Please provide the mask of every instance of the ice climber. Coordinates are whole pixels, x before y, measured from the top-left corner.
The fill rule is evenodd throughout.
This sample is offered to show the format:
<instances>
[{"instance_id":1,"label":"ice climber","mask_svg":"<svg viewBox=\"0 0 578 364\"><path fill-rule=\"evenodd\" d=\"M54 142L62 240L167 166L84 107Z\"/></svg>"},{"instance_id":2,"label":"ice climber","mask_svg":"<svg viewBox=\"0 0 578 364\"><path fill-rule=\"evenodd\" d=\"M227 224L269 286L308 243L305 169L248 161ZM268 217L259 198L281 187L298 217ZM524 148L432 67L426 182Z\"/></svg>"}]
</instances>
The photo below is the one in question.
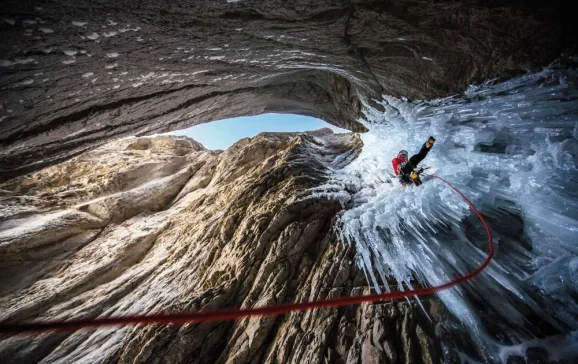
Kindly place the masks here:
<instances>
[{"instance_id":1,"label":"ice climber","mask_svg":"<svg viewBox=\"0 0 578 364\"><path fill-rule=\"evenodd\" d=\"M423 144L418 154L413 155L408 161L408 152L405 150L401 150L398 154L392 161L392 163L395 175L399 177L400 182L404 185L414 183L419 186L421 183L419 175L423 169L416 171L415 169L420 162L425 158L432 147L436 139L431 135L428 140Z\"/></svg>"}]
</instances>

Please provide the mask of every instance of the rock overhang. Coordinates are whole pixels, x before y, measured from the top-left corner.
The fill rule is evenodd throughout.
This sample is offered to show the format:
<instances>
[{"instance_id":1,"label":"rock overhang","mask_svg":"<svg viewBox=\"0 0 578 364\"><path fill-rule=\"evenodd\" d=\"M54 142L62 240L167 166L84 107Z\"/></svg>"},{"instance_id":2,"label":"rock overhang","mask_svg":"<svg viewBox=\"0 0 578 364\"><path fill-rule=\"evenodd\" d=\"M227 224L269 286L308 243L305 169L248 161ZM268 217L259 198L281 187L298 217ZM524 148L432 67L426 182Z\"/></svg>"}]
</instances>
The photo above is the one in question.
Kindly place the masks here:
<instances>
[{"instance_id":1,"label":"rock overhang","mask_svg":"<svg viewBox=\"0 0 578 364\"><path fill-rule=\"evenodd\" d=\"M313 3L298 0L284 5L266 1L214 2L174 2L168 7L152 2L140 2L138 6L105 1L96 4L86 1L40 7L31 1L6 2L0 31L2 35L0 78L0 169L3 180L56 163L116 138L169 131L219 119L270 112L292 113L315 116L335 125L355 131L365 131L358 119L363 118L362 105L385 94L414 99L429 99L459 92L472 83L547 64L565 50L573 48L571 32L575 26L562 11L551 4L422 2L338 1Z\"/></svg>"}]
</instances>

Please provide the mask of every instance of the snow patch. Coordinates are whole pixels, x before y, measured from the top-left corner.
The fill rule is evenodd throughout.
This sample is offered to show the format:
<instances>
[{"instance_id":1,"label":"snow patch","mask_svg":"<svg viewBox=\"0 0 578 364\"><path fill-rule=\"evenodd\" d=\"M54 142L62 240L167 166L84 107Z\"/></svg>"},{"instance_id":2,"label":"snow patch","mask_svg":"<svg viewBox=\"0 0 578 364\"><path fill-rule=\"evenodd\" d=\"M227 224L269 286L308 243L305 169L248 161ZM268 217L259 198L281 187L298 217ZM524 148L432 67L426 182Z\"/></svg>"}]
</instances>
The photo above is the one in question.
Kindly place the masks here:
<instances>
[{"instance_id":1,"label":"snow patch","mask_svg":"<svg viewBox=\"0 0 578 364\"><path fill-rule=\"evenodd\" d=\"M21 59L18 58L13 61L5 60L0 60L0 66L2 67L6 67L15 65L20 64L26 64L30 63L35 62L35 59L31 58L27 58Z\"/></svg>"},{"instance_id":2,"label":"snow patch","mask_svg":"<svg viewBox=\"0 0 578 364\"><path fill-rule=\"evenodd\" d=\"M118 65L119 64L116 63L112 64L105 66L105 69L112 69L117 67Z\"/></svg>"},{"instance_id":3,"label":"snow patch","mask_svg":"<svg viewBox=\"0 0 578 364\"><path fill-rule=\"evenodd\" d=\"M72 24L78 27L83 27L88 24L88 22L74 21L72 21Z\"/></svg>"},{"instance_id":4,"label":"snow patch","mask_svg":"<svg viewBox=\"0 0 578 364\"><path fill-rule=\"evenodd\" d=\"M155 76L155 72L151 72L145 75L141 75L140 78L140 79L144 81L145 80L147 80Z\"/></svg>"},{"instance_id":5,"label":"snow patch","mask_svg":"<svg viewBox=\"0 0 578 364\"><path fill-rule=\"evenodd\" d=\"M115 58L119 56L119 53L114 52L112 53L108 53L105 55L109 58Z\"/></svg>"},{"instance_id":6,"label":"snow patch","mask_svg":"<svg viewBox=\"0 0 578 364\"><path fill-rule=\"evenodd\" d=\"M64 54L68 56L75 56L77 53L77 51L73 50L67 50L63 51Z\"/></svg>"},{"instance_id":7,"label":"snow patch","mask_svg":"<svg viewBox=\"0 0 578 364\"><path fill-rule=\"evenodd\" d=\"M54 32L53 30L49 28L46 28L42 27L44 28L39 28L40 31L46 34L49 34Z\"/></svg>"},{"instance_id":8,"label":"snow patch","mask_svg":"<svg viewBox=\"0 0 578 364\"><path fill-rule=\"evenodd\" d=\"M97 40L95 39L99 38L99 34L95 32L92 33L88 35L86 35L86 39L87 38L91 40Z\"/></svg>"},{"instance_id":9,"label":"snow patch","mask_svg":"<svg viewBox=\"0 0 578 364\"><path fill-rule=\"evenodd\" d=\"M92 76L95 74L92 72L88 72L82 75L83 78L87 78Z\"/></svg>"},{"instance_id":10,"label":"snow patch","mask_svg":"<svg viewBox=\"0 0 578 364\"><path fill-rule=\"evenodd\" d=\"M113 31L109 32L104 32L103 35L108 38L108 37L112 37L118 34L116 31Z\"/></svg>"}]
</instances>

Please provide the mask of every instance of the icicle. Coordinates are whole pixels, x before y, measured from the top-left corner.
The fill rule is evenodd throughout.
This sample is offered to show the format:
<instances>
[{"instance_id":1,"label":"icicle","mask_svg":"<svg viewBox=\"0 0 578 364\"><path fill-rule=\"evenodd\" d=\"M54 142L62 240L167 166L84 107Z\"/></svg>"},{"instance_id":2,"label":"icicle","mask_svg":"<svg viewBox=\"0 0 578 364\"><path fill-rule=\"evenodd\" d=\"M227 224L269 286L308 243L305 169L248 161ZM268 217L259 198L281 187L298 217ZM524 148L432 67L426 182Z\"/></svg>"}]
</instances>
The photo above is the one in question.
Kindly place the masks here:
<instances>
[{"instance_id":1,"label":"icicle","mask_svg":"<svg viewBox=\"0 0 578 364\"><path fill-rule=\"evenodd\" d=\"M509 353L519 352L501 343L486 333L479 314L501 322L501 333L515 343L531 340L532 323L525 319L528 310L549 323L575 342L561 344L564 348L576 346L577 336L569 331L578 329L578 305L573 298L578 292L578 164L578 72L544 70L499 83L494 80L469 88L462 97L453 97L427 102L410 102L385 95L381 103L386 110L382 112L365 105L367 133L363 134L364 148L360 156L344 168L332 170L328 183L314 191L334 198L349 208L340 217L340 235L343 241L354 245L358 255L356 260L378 292L381 283L388 287L388 280L395 279L400 289L414 279L426 286L443 283L478 266L485 256L476 235L476 227L468 227L469 206L454 192L438 181L425 178L422 187L402 187L393 175L391 161L401 149L417 152L430 134L437 138L435 145L423 163L458 187L488 216L499 224L502 218L511 218L511 225L497 226L494 231L499 247L496 259L484 274L469 284L441 293L439 297L449 310L468 330L478 345L478 354L484 361L507 360ZM484 301L485 309L478 313L466 296ZM355 186L355 193L347 192L344 186ZM521 239L528 241L529 246L519 244Z\"/></svg>"}]
</instances>

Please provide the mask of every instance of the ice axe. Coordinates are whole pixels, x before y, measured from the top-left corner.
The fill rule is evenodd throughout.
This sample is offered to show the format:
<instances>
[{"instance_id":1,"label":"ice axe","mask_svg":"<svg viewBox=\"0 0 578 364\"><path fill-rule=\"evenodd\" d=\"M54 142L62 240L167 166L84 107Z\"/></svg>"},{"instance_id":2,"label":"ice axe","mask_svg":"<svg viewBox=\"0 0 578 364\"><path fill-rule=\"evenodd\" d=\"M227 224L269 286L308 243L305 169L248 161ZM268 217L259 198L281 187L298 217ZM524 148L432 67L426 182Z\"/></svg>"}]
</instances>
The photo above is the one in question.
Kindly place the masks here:
<instances>
[{"instance_id":1,"label":"ice axe","mask_svg":"<svg viewBox=\"0 0 578 364\"><path fill-rule=\"evenodd\" d=\"M426 170L432 168L430 167L422 167L421 169L420 167L417 171L413 171L410 173L410 177L413 183L417 186L421 185L422 183L420 176L422 172L423 172Z\"/></svg>"}]
</instances>

